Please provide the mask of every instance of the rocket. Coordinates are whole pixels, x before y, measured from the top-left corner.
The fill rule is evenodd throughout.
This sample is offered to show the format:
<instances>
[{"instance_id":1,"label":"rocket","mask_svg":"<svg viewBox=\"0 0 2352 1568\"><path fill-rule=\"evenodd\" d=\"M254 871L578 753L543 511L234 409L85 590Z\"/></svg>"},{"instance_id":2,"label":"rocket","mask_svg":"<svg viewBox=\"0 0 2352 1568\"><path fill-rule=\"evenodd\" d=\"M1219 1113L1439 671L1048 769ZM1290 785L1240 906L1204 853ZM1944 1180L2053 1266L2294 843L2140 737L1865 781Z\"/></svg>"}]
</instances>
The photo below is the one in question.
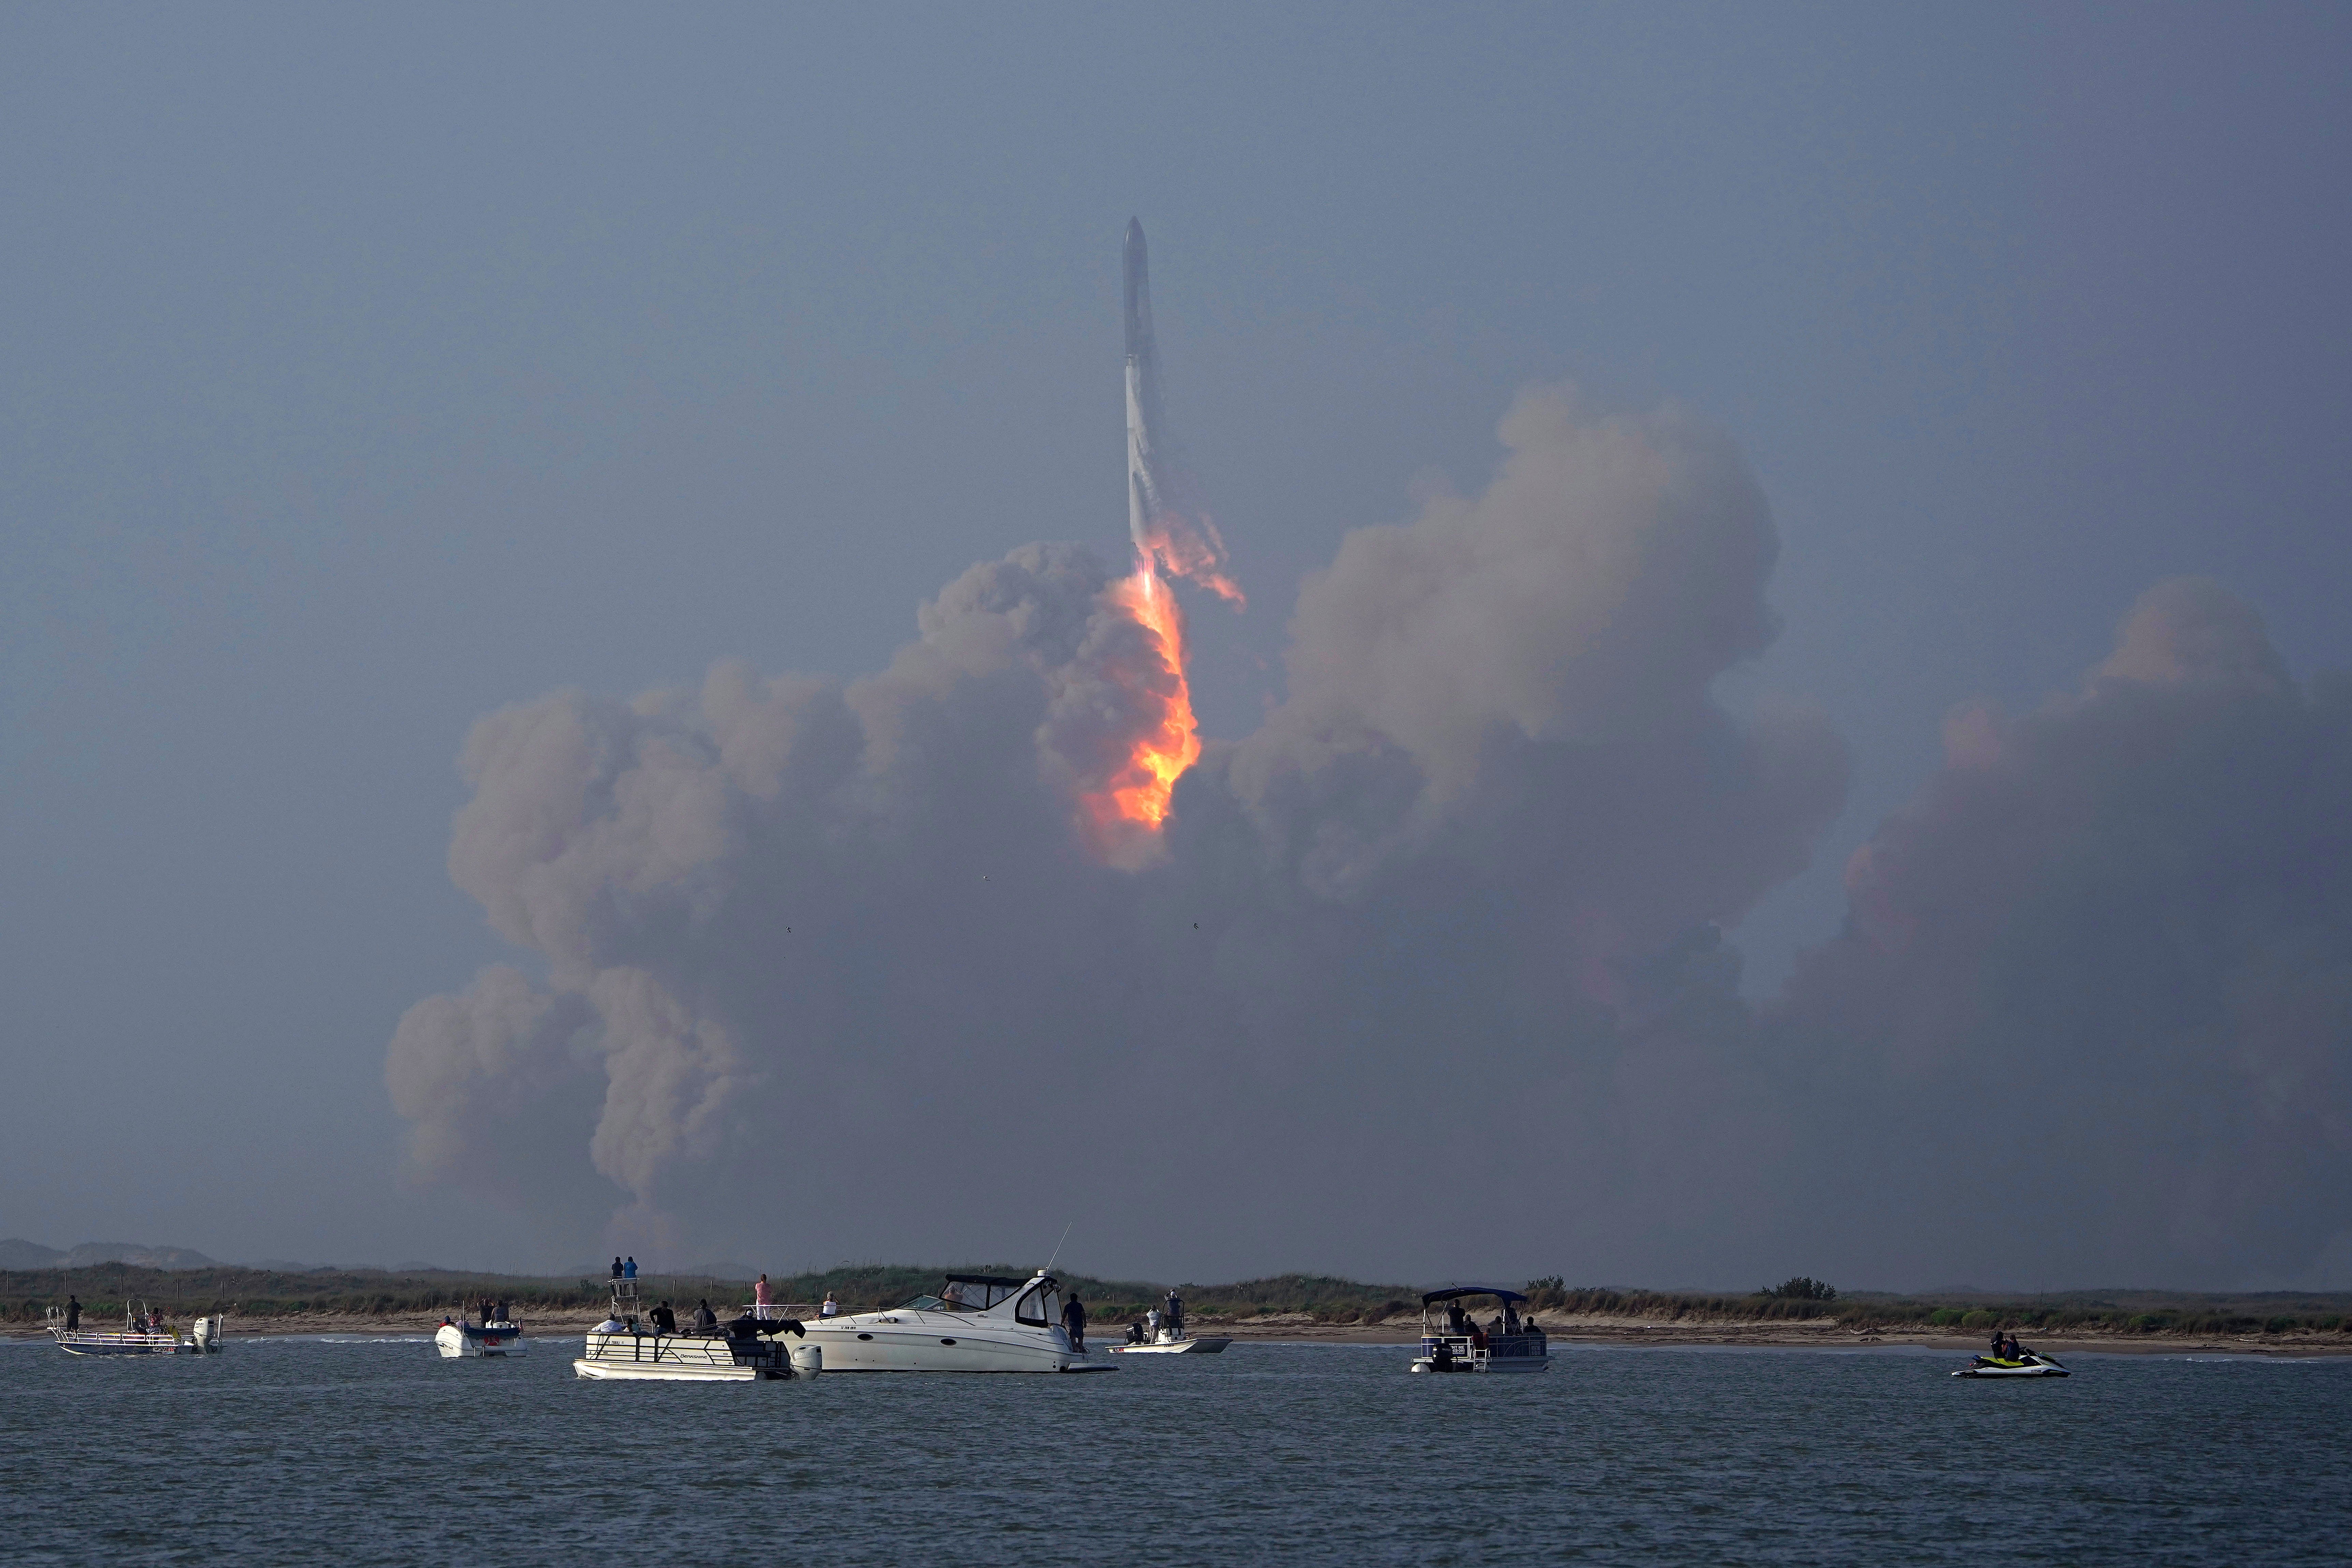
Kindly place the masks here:
<instances>
[{"instance_id":1,"label":"rocket","mask_svg":"<svg viewBox=\"0 0 2352 1568\"><path fill-rule=\"evenodd\" d=\"M1125 376L1130 536L1139 558L1149 560L1153 521L1163 511L1165 485L1154 437L1162 421L1149 292L1147 243L1139 220L1131 218L1126 233L1123 253L1125 321Z\"/></svg>"}]
</instances>

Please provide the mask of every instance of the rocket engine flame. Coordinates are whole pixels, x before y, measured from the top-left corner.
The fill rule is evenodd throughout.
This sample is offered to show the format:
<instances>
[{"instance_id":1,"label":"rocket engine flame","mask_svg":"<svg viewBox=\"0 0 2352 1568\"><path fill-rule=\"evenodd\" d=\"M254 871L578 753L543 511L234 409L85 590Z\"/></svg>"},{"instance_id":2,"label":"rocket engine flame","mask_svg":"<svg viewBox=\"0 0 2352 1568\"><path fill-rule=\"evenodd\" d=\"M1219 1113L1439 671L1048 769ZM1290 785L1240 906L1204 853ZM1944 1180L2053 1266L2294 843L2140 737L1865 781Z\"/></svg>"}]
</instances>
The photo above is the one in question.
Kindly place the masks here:
<instances>
[{"instance_id":1,"label":"rocket engine flame","mask_svg":"<svg viewBox=\"0 0 2352 1568\"><path fill-rule=\"evenodd\" d=\"M1080 798L1090 841L1104 858L1133 869L1157 857L1159 831L1167 816L1176 780L1198 760L1202 748L1185 673L1183 612L1147 557L1139 561L1137 571L1106 588L1105 596L1147 631L1156 658L1147 666L1119 670L1115 677L1142 708L1156 711L1158 719L1137 733L1127 759L1104 783L1104 787Z\"/></svg>"},{"instance_id":2,"label":"rocket engine flame","mask_svg":"<svg viewBox=\"0 0 2352 1568\"><path fill-rule=\"evenodd\" d=\"M1129 754L1104 785L1081 799L1089 837L1103 858L1132 868L1154 858L1176 780L1200 757L1201 744L1188 689L1183 615L1163 576L1192 581L1241 609L1244 595L1223 570L1226 548L1212 520L1175 502L1179 481L1160 437L1164 427L1150 305L1147 247L1139 222L1130 219L1123 253L1129 531L1137 569L1106 590L1106 597L1148 632L1158 657L1153 668L1123 671L1117 677L1140 708L1159 716L1136 737Z\"/></svg>"}]
</instances>

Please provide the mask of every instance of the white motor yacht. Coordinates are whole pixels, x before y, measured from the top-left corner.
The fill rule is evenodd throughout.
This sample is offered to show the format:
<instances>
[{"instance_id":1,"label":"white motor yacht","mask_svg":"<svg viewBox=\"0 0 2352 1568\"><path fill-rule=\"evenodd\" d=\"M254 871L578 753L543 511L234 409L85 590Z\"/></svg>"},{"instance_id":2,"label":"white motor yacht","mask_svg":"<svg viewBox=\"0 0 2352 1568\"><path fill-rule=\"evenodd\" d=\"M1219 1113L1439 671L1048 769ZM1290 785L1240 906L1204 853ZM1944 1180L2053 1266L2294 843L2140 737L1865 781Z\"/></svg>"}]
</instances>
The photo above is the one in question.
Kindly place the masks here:
<instances>
[{"instance_id":1,"label":"white motor yacht","mask_svg":"<svg viewBox=\"0 0 2352 1568\"><path fill-rule=\"evenodd\" d=\"M1109 1361L1073 1349L1061 1321L1062 1301L1056 1279L1042 1269L1031 1278L948 1274L939 1293L919 1296L902 1307L825 1320L805 1325L808 1343L821 1348L826 1371L984 1372L1045 1373L1112 1370Z\"/></svg>"},{"instance_id":2,"label":"white motor yacht","mask_svg":"<svg viewBox=\"0 0 2352 1568\"><path fill-rule=\"evenodd\" d=\"M1523 1293L1494 1286L1454 1286L1423 1294L1422 1352L1410 1367L1413 1373L1538 1373L1549 1370L1548 1338L1539 1327L1518 1317L1517 1305L1527 1300ZM1492 1297L1501 1305L1500 1321L1481 1327L1463 1305L1465 1299Z\"/></svg>"},{"instance_id":3,"label":"white motor yacht","mask_svg":"<svg viewBox=\"0 0 2352 1568\"><path fill-rule=\"evenodd\" d=\"M608 1319L586 1333L583 1355L572 1362L576 1376L583 1379L696 1382L787 1381L814 1378L824 1366L823 1352L814 1344L786 1345L781 1335L801 1333L801 1325L793 1320L740 1318L730 1323L686 1332L656 1327L640 1310L635 1279L614 1280Z\"/></svg>"}]
</instances>

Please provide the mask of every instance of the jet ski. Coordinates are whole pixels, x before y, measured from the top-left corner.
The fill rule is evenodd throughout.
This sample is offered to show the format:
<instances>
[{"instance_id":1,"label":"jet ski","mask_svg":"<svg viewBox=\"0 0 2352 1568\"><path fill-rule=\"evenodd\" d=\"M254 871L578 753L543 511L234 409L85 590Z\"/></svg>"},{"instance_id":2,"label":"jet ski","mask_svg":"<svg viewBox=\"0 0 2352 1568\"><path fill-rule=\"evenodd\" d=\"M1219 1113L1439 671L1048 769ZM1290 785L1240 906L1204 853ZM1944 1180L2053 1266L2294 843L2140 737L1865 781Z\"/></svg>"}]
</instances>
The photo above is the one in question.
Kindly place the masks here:
<instances>
[{"instance_id":1,"label":"jet ski","mask_svg":"<svg viewBox=\"0 0 2352 1568\"><path fill-rule=\"evenodd\" d=\"M2028 1351L2021 1351L2015 1358L1976 1355L1970 1367L1953 1372L1950 1375L1962 1378L1995 1377L2067 1377L2070 1373L2053 1358Z\"/></svg>"}]
</instances>

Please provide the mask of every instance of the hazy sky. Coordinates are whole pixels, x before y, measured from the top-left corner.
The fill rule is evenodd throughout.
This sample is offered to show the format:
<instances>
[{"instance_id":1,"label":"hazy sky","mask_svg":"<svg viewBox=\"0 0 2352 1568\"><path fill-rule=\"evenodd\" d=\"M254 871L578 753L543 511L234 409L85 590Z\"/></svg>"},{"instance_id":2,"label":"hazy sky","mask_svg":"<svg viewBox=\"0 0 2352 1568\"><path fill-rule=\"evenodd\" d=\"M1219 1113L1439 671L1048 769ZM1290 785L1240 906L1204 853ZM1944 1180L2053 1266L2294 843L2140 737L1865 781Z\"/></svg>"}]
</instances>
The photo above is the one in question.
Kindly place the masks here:
<instances>
[{"instance_id":1,"label":"hazy sky","mask_svg":"<svg viewBox=\"0 0 2352 1568\"><path fill-rule=\"evenodd\" d=\"M1961 846L1987 833L1937 771L1972 744L1957 706L2039 715L2000 742L2024 781L2100 776L2061 731L2104 722L2084 672L2181 680L2161 629L2260 615L2284 674L2245 653L2262 693L2352 664L2347 149L2352 16L2323 8L1358 6L405 8L13 6L0 23L0 984L6 992L0 1235L177 1243L225 1257L560 1267L606 1245L601 1215L737 1165L781 1184L919 1168L937 1145L1061 1144L1034 1180L1097 1195L1069 1248L1079 1267L1203 1279L1295 1266L1395 1278L1485 1270L1744 1285L1763 1267L1669 1194L1639 1240L1538 1222L1453 1247L1381 1222L1389 1196L1228 1194L1280 1212L1122 1223L1122 1189L1186 1181L1187 1134L1156 1143L1081 1098L960 1124L867 1105L850 1145L780 1121L635 1185L579 1131L579 1202L503 1205L491 1122L448 1145L489 1198L402 1176L410 1128L386 1091L386 1046L410 1006L503 962L562 994L565 948L485 922L506 882L452 883L452 815L482 797L454 764L478 719L559 692L704 691L716 662L856 679L889 667L943 585L1035 540L1124 550L1118 244L1130 214L1147 226L1168 401L1251 607L1192 605L1195 692L1207 734L1237 743L1234 810L1258 823L1317 702L1345 707L1438 778L1447 742L1415 742L1402 686L1301 692L1290 619L1307 574L1341 562L1299 647L1344 662L1381 568L1350 531L1423 518L1415 549L1448 561L1446 496L1473 497L1463 529L1540 530L1500 469L1497 427L1527 387L1579 387L1519 416L1528 471L1574 473L1612 416L1696 490L1691 526L1726 548L1779 548L1768 579L1717 584L1726 616L1778 615L1776 640L1637 639L1641 672L1498 714L1549 745L1618 699L1722 705L1677 736L1771 761L1783 725L1843 742L1848 773L1626 826L1692 843L1753 805L1752 870L1624 921L1725 922L1756 1005L1848 921L1847 861L1897 811ZM780 1204L762 1224L644 1233L770 1268L861 1256L1032 1258L1073 1215L1059 1189L944 1222L909 1196L819 1225ZM2100 1263L2187 1280L2352 1279L2352 1218L2336 1208L2244 1255L2123 1216ZM1352 1072L1381 1079L1361 1113L1397 1138L1350 1156L1400 1170L1479 1146L1472 1112L1423 1149L1386 1100L1403 1056L1331 1067L1307 1053L1294 1072L1309 1143L1345 1148ZM1507 1184L1538 1209L1580 1205L1579 1178L1519 1127ZM1830 1253L1857 1286L1945 1283L1938 1258L1894 1244ZM2352 1138L2338 1116L2253 1207L2332 1177ZM1867 1033L1823 974L1866 970L1832 952L1783 1005ZM1412 873L1502 929L1542 898ZM2235 595L2157 604L2116 652L2117 626L2152 586L2189 574ZM2131 1283L2047 1277L1988 1246L1952 1261L1999 1283ZM1035 563L1034 602L1082 615L1085 569ZM2352 1037L2322 1023L2313 1083L2352 1079ZM1648 539L1686 514L1664 501L1591 537ZM1528 784L1570 816L1588 808L1548 762ZM803 1058L737 1042L773 1091ZM1084 1075L1085 1050L1040 1039L1037 1071ZM1260 975L1219 1005L1270 1030ZM2242 820L2185 816L2154 854ZM2315 825L2352 802L2321 773ZM1291 895L1233 895L1245 924ZM2341 936L2340 901L2294 930Z\"/></svg>"}]
</instances>

